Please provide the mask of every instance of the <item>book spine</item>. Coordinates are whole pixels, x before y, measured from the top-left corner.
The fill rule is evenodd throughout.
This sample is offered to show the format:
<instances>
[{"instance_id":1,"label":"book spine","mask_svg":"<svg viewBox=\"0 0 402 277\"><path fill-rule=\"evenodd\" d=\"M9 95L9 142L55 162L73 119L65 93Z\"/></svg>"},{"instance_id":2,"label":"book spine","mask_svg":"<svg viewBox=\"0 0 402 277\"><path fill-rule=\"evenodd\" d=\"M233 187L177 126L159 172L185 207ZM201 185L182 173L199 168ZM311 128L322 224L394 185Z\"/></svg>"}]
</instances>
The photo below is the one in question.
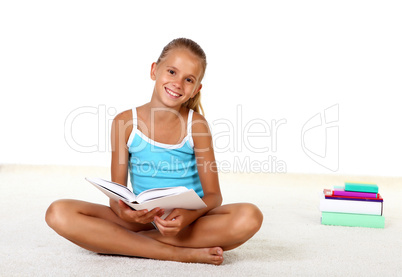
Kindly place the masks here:
<instances>
[{"instance_id":1,"label":"book spine","mask_svg":"<svg viewBox=\"0 0 402 277\"><path fill-rule=\"evenodd\" d=\"M384 228L385 224L385 217L378 215L373 215L351 214L344 213L326 212L322 212L322 216L321 223L324 225L335 225L344 226L359 227L380 228Z\"/></svg>"},{"instance_id":2,"label":"book spine","mask_svg":"<svg viewBox=\"0 0 402 277\"><path fill-rule=\"evenodd\" d=\"M346 200L328 199L322 198L320 200L320 211L325 212L351 213L360 214L378 215L382 215L382 211L383 203L381 202L360 201Z\"/></svg>"},{"instance_id":3,"label":"book spine","mask_svg":"<svg viewBox=\"0 0 402 277\"><path fill-rule=\"evenodd\" d=\"M348 196L353 197L370 198L377 198L378 196L378 194L376 193L358 192L350 191L346 191L334 190L333 193L334 196Z\"/></svg>"},{"instance_id":4,"label":"book spine","mask_svg":"<svg viewBox=\"0 0 402 277\"><path fill-rule=\"evenodd\" d=\"M328 199L344 200L353 201L360 201L377 202L383 202L383 199L379 197L380 198L360 198L356 197L340 196L331 196L325 195L325 198Z\"/></svg>"},{"instance_id":5,"label":"book spine","mask_svg":"<svg viewBox=\"0 0 402 277\"><path fill-rule=\"evenodd\" d=\"M378 193L378 186L375 184L369 184L357 183L345 182L345 191L363 192L374 193Z\"/></svg>"}]
</instances>

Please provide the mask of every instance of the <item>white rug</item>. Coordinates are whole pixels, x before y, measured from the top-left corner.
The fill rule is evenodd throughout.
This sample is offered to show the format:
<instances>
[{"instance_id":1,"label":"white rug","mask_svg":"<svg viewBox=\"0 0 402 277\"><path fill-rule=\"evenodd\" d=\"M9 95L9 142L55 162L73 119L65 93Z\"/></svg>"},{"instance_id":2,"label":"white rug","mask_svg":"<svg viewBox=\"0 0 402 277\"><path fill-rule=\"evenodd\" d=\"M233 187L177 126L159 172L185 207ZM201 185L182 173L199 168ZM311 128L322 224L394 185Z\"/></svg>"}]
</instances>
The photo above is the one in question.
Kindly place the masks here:
<instances>
[{"instance_id":1,"label":"white rug","mask_svg":"<svg viewBox=\"0 0 402 277\"><path fill-rule=\"evenodd\" d=\"M88 176L109 178L108 168L40 166L2 166L0 168L0 276L265 276L269 275L296 276L402 276L402 185L402 178L390 178L326 175L272 174L221 174L220 179L225 203L242 202L251 202L259 206L264 214L264 222L260 231L248 242L237 249L224 253L225 262L220 266L179 263L127 257L100 255L81 249L59 236L47 226L44 220L45 211L52 201L62 198L72 198L106 204L107 200L103 194L83 179ZM318 209L318 194L322 189L342 184L346 180L377 183L384 201L385 229L327 226L320 225L320 213Z\"/></svg>"}]
</instances>

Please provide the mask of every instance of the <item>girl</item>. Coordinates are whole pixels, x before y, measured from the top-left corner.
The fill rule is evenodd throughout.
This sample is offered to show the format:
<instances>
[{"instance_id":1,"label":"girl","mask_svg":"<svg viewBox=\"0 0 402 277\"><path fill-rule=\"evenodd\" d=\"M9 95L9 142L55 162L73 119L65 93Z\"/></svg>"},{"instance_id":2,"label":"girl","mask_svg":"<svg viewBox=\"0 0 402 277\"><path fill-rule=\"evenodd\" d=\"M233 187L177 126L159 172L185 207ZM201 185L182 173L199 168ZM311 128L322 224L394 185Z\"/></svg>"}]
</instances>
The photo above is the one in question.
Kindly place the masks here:
<instances>
[{"instance_id":1,"label":"girl","mask_svg":"<svg viewBox=\"0 0 402 277\"><path fill-rule=\"evenodd\" d=\"M222 201L212 143L212 137L205 118L201 115L200 92L206 67L206 56L200 46L191 40L180 38L172 41L164 48L157 62L152 64L150 75L155 84L150 103L124 112L116 116L112 124L111 139L112 147L111 180L126 186L129 172L134 194L153 187L166 187L183 185L196 191L208 207L198 210L175 209L164 219L160 218L164 213L163 209L144 210L134 211L121 201L110 200L110 207L74 200L60 200L51 204L46 213L46 221L57 233L83 248L100 253L136 256L164 260L207 263L219 265L223 262L223 251L238 247L252 237L261 227L263 215L255 205L245 203L239 204L221 205ZM153 221L157 229L152 226Z\"/></svg>"}]
</instances>

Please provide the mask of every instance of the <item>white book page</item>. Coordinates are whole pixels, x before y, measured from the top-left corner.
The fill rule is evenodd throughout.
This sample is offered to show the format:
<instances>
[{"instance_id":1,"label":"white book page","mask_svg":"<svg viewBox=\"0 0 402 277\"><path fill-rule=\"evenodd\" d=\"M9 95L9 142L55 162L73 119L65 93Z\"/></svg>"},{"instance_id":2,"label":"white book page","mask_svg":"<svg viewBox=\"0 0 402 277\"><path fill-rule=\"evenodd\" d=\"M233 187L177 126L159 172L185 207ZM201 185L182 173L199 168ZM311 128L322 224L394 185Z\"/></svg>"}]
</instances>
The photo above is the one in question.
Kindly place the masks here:
<instances>
[{"instance_id":1,"label":"white book page","mask_svg":"<svg viewBox=\"0 0 402 277\"><path fill-rule=\"evenodd\" d=\"M186 187L182 186L177 186L179 187L158 188L147 190L140 193L136 198L136 202L141 203L163 197L182 193L188 190Z\"/></svg>"},{"instance_id":2,"label":"white book page","mask_svg":"<svg viewBox=\"0 0 402 277\"><path fill-rule=\"evenodd\" d=\"M194 190L190 189L183 193L173 195L148 201L141 204L129 203L125 203L130 206L136 210L148 209L149 211L157 207L161 208L165 210L165 214L162 218L168 215L173 209L178 208L193 210L200 209L206 207L206 205L200 197L196 194Z\"/></svg>"},{"instance_id":3,"label":"white book page","mask_svg":"<svg viewBox=\"0 0 402 277\"><path fill-rule=\"evenodd\" d=\"M93 184L110 197L111 197L111 194L116 194L122 198L126 199L128 202L132 202L136 201L136 196L126 187L117 183L116 183L99 178L86 178L86 180ZM115 199L114 197L111 198Z\"/></svg>"}]
</instances>

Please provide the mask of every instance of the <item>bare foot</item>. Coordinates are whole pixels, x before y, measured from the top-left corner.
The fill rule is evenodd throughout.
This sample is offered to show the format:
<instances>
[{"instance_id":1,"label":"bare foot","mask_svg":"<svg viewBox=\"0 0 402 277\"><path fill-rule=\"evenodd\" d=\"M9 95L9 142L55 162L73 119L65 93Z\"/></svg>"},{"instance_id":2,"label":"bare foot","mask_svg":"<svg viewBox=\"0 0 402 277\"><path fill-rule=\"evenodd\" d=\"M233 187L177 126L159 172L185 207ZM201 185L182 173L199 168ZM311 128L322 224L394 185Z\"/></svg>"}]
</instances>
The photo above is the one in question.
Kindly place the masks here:
<instances>
[{"instance_id":1,"label":"bare foot","mask_svg":"<svg viewBox=\"0 0 402 277\"><path fill-rule=\"evenodd\" d=\"M172 257L175 261L195 263L206 263L211 264L218 265L222 264L223 260L223 250L221 247L201 248L192 248L187 246L181 245L180 240L176 237L166 237L161 235L159 231L155 230L151 230L147 231L141 231L137 233L148 237L171 246L175 247L176 251L176 256Z\"/></svg>"},{"instance_id":2,"label":"bare foot","mask_svg":"<svg viewBox=\"0 0 402 277\"><path fill-rule=\"evenodd\" d=\"M223 260L223 252L222 248L218 247L215 247L211 248L181 248L181 251L182 249L184 255L182 260L180 261L187 262L206 263L211 264L218 265L222 264Z\"/></svg>"}]
</instances>

